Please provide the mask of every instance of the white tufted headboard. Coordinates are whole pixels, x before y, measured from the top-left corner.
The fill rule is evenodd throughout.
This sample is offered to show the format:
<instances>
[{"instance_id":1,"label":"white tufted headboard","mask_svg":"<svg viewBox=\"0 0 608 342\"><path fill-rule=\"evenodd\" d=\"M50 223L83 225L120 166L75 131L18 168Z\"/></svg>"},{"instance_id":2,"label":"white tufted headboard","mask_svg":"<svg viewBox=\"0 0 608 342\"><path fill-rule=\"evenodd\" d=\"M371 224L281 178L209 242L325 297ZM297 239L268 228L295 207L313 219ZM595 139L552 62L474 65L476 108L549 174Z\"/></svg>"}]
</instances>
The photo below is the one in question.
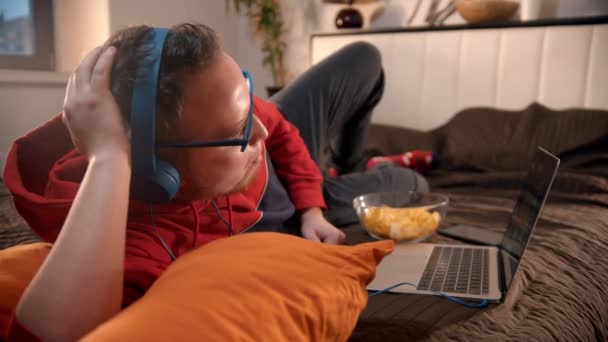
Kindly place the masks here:
<instances>
[{"instance_id":1,"label":"white tufted headboard","mask_svg":"<svg viewBox=\"0 0 608 342\"><path fill-rule=\"evenodd\" d=\"M385 95L374 113L374 122L426 130L432 129L444 123L461 109L473 106L487 106L505 109L521 109L535 101L555 109L578 107L608 110L608 17L596 17L554 21L530 22L517 26L471 27L462 26L451 28L431 29L409 29L386 31L351 32L346 34L316 34L311 37L311 63L316 63L339 48L354 41L368 41L381 50L386 76Z\"/></svg>"}]
</instances>

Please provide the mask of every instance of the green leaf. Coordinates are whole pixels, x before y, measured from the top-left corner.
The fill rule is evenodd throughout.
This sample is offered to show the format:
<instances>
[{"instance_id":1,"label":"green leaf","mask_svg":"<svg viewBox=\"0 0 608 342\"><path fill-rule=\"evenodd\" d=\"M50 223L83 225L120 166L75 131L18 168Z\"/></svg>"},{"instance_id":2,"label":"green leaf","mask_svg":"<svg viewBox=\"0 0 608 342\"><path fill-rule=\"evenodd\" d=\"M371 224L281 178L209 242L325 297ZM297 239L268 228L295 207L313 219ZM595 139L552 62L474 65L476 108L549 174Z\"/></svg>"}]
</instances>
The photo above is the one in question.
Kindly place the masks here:
<instances>
[{"instance_id":1,"label":"green leaf","mask_svg":"<svg viewBox=\"0 0 608 342\"><path fill-rule=\"evenodd\" d=\"M287 31L284 27L281 11L281 0L226 0L226 5L227 10L231 9L230 3L233 4L235 12L239 14L245 9L254 30L255 37L260 41L261 49L263 53L263 64L270 66L276 86L284 83L283 57L287 44L282 40L283 36Z\"/></svg>"}]
</instances>

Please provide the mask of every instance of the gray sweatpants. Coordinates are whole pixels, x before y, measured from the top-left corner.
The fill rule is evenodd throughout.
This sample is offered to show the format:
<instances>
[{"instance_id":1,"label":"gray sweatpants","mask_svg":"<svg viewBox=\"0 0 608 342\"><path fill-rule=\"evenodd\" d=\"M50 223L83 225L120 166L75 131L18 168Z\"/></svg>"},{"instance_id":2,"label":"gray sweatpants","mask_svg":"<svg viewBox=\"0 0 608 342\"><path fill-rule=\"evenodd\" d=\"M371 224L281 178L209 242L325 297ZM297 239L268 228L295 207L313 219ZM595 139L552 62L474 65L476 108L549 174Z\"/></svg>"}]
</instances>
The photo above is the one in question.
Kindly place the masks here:
<instances>
[{"instance_id":1,"label":"gray sweatpants","mask_svg":"<svg viewBox=\"0 0 608 342\"><path fill-rule=\"evenodd\" d=\"M372 45L364 42L358 42L349 45L336 52L311 68L271 98L285 117L297 127L312 157L324 175L323 193L328 206L325 216L332 224L340 226L358 222L352 203L353 198L366 193L390 191L428 191L428 184L422 176L412 170L386 165L362 172L366 161L364 153L368 129L373 109L380 100L384 89L384 75L379 51ZM327 177L329 167L335 167L342 175L336 178Z\"/></svg>"}]
</instances>

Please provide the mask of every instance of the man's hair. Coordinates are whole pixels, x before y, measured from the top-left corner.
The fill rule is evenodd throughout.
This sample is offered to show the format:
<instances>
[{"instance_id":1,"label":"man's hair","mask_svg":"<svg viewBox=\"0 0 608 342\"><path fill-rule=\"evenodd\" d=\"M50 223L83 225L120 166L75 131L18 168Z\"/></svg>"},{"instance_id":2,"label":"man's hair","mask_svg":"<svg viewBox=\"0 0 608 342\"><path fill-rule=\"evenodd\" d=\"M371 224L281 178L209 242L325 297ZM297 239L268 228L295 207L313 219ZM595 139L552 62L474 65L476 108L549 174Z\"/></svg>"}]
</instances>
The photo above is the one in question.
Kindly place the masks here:
<instances>
[{"instance_id":1,"label":"man's hair","mask_svg":"<svg viewBox=\"0 0 608 342\"><path fill-rule=\"evenodd\" d=\"M159 75L159 83L156 100L157 116L157 127L162 130L170 128L173 124L182 114L182 86L185 76L204 70L209 65L220 50L220 44L218 36L214 30L202 24L187 23L171 27L164 45ZM129 123L134 82L136 77L137 69L147 52L143 48L144 39L153 29L148 26L137 26L121 30L108 39L105 46L115 46L117 50L111 72L111 91L127 124Z\"/></svg>"}]
</instances>

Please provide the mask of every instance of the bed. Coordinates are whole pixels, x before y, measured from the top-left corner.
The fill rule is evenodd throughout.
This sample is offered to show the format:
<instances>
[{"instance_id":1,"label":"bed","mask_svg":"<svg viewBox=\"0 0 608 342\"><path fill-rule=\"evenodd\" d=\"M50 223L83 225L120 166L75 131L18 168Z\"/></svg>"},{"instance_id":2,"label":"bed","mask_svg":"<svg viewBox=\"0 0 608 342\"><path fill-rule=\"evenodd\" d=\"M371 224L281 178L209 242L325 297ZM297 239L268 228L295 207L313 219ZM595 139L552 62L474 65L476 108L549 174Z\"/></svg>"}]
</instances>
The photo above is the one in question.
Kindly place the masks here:
<instances>
[{"instance_id":1,"label":"bed","mask_svg":"<svg viewBox=\"0 0 608 342\"><path fill-rule=\"evenodd\" d=\"M501 141L492 131L486 130L484 135L472 122L491 126L488 121L517 121L520 132L536 129L533 123L545 120L546 130L563 133L558 127L576 127L589 133L582 142L572 135L547 134L539 143L559 152L562 164L547 202L509 294L504 303L481 310L466 308L438 297L391 294L372 296L352 336L351 341L456 340L466 341L487 340L518 340L606 341L608 335L608 112L571 110L556 112L534 103L523 111L504 112L489 108L480 108L463 111L447 124L439 129L426 133L388 126L375 125L371 130L370 148L396 154L405 146L436 151L440 159L440 167L426 174L433 191L448 195L450 203L445 225L466 224L496 231L504 231L523 177L522 166L528 160L527 153L521 153L521 159L503 157L497 160L506 164L494 165L493 155L473 155L466 145L459 150L445 141L458 138L453 135L471 136L490 150L501 149L490 141ZM346 228L349 243L355 244L371 240L359 226ZM522 139L509 145L510 150L528 149L530 140ZM436 234L428 242L461 243ZM564 150L554 146L571 142L579 147ZM591 126L601 127L595 135ZM577 119L568 123L575 115Z\"/></svg>"},{"instance_id":2,"label":"bed","mask_svg":"<svg viewBox=\"0 0 608 342\"><path fill-rule=\"evenodd\" d=\"M433 190L450 196L450 206L445 225L463 223L497 231L505 229L523 173L520 168L526 162L525 158L492 158L493 154L472 154L468 146L455 147L449 142L473 136L490 151L498 150L500 146L486 146L497 137L493 130L481 130L470 122L491 128L491 123L508 126L507 121L516 122L516 135L532 136L528 130L534 131L539 123L556 134L548 134L539 142L561 155L561 168L512 288L505 302L482 310L470 309L434 296L421 296L384 294L371 297L351 337L351 341L456 340L466 341L487 340L572 340L605 341L608 337L608 112L599 110L577 110L555 111L534 103L523 111L500 111L490 108L479 108L462 111L441 128L427 132L376 124L370 131L369 150L389 154L401 152L404 147L435 151L440 161L439 167L426 175ZM15 211L10 194L0 182L0 248L40 241ZM345 227L348 245L372 240L358 225ZM528 148L527 140L520 139L509 146L511 151ZM460 243L436 234L429 242ZM572 126L589 133L584 135L564 134Z\"/></svg>"},{"instance_id":3,"label":"bed","mask_svg":"<svg viewBox=\"0 0 608 342\"><path fill-rule=\"evenodd\" d=\"M505 229L532 151L541 145L561 158L560 170L508 298L502 303L482 310L470 309L437 297L389 294L372 297L351 337L351 341L459 340L604 341L608 339L608 17L538 21L519 24L406 29L314 35L311 39L311 63L315 63L346 44L362 40L375 45L381 52L386 75L386 93L375 112L368 145L370 154L396 154L415 149L433 151L439 159L439 167L426 175L433 191L449 195L450 205L444 225L467 224L497 231ZM348 243L353 244L371 240L359 226L346 227ZM428 242L460 243L436 234Z\"/></svg>"}]
</instances>

